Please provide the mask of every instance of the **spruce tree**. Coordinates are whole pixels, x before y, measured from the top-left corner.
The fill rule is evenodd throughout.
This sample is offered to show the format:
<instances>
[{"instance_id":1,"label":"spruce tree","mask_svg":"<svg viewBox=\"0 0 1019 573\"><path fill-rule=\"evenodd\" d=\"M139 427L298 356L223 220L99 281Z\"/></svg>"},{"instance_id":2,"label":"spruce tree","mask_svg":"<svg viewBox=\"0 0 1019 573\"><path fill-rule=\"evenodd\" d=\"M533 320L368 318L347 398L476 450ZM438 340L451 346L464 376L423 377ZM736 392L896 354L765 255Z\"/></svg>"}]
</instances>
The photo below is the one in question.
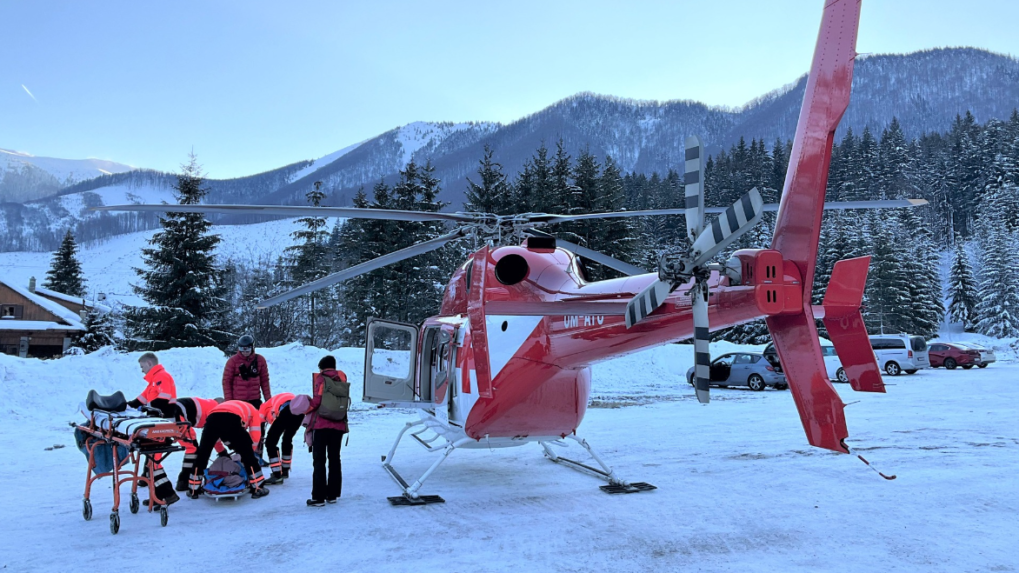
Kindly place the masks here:
<instances>
[{"instance_id":1,"label":"spruce tree","mask_svg":"<svg viewBox=\"0 0 1019 573\"><path fill-rule=\"evenodd\" d=\"M949 318L954 322L960 323L966 332L974 332L976 324L977 285L966 249L961 237L957 236L949 279L949 296L951 300L949 307Z\"/></svg>"},{"instance_id":2,"label":"spruce tree","mask_svg":"<svg viewBox=\"0 0 1019 573\"><path fill-rule=\"evenodd\" d=\"M884 219L881 215L871 214L869 223L873 245L873 254L866 287L867 301L864 316L868 329L871 333L896 333L908 331L906 315L909 311L910 290L909 285L913 279L907 275L902 263L908 256L897 237L895 221Z\"/></svg>"},{"instance_id":3,"label":"spruce tree","mask_svg":"<svg viewBox=\"0 0 1019 573\"><path fill-rule=\"evenodd\" d=\"M1019 278L1014 271L1019 265L1019 256L1016 252L1016 240L1007 230L1001 211L996 208L997 196L985 197L989 207L982 216L978 226L981 250L981 264L979 280L978 301L976 307L977 331L991 337L1002 338L1019 336Z\"/></svg>"},{"instance_id":4,"label":"spruce tree","mask_svg":"<svg viewBox=\"0 0 1019 573\"><path fill-rule=\"evenodd\" d=\"M906 246L906 257L902 265L908 280L907 284L910 293L908 313L905 317L906 331L930 339L936 335L944 316L944 302L940 273L940 257L933 243L929 230L916 214L914 209L902 209L900 213L900 236L896 239ZM904 241L906 232L911 237L911 241Z\"/></svg>"},{"instance_id":5,"label":"spruce tree","mask_svg":"<svg viewBox=\"0 0 1019 573\"><path fill-rule=\"evenodd\" d=\"M133 286L134 290L149 305L145 307L133 307L128 312L129 327L136 346L153 350L177 347L210 346L226 347L232 337L223 329L225 309L221 273L217 267L214 251L221 237L210 233L211 225L203 215L194 213L168 213L160 219L162 230L156 233L148 243L153 246L142 250L145 269L135 269L144 284ZM181 205L197 205L207 192L201 170L195 155L191 153L188 163L184 164L174 187L176 197Z\"/></svg>"},{"instance_id":6,"label":"spruce tree","mask_svg":"<svg viewBox=\"0 0 1019 573\"><path fill-rule=\"evenodd\" d=\"M80 348L86 353L91 353L108 346L117 346L115 328L112 313L93 309L87 313L84 321L85 333L73 343L72 347Z\"/></svg>"},{"instance_id":7,"label":"spruce tree","mask_svg":"<svg viewBox=\"0 0 1019 573\"><path fill-rule=\"evenodd\" d=\"M304 228L291 233L291 237L299 243L285 249L289 256L290 272L290 280L293 287L303 285L326 276L332 268L332 259L329 255L328 246L329 233L326 229L327 221L322 217L303 217L294 222ZM315 346L320 342L315 328L332 310L330 290L319 292L312 292L302 297L306 302L301 313L307 320L307 339L310 346ZM319 207L326 195L321 190L321 182L315 182L313 189L306 194L307 202L314 207Z\"/></svg>"},{"instance_id":8,"label":"spruce tree","mask_svg":"<svg viewBox=\"0 0 1019 573\"><path fill-rule=\"evenodd\" d=\"M82 275L81 265L77 258L77 246L72 232L68 228L58 251L54 255L50 268L47 272L43 287L60 293L75 297L85 297L85 280Z\"/></svg>"},{"instance_id":9,"label":"spruce tree","mask_svg":"<svg viewBox=\"0 0 1019 573\"><path fill-rule=\"evenodd\" d=\"M466 194L465 210L475 212L501 214L508 214L512 198L511 188L502 169L502 165L493 160L494 151L487 143L484 148L484 154L477 172L480 183L475 183L469 178L467 179L468 187Z\"/></svg>"}]
</instances>

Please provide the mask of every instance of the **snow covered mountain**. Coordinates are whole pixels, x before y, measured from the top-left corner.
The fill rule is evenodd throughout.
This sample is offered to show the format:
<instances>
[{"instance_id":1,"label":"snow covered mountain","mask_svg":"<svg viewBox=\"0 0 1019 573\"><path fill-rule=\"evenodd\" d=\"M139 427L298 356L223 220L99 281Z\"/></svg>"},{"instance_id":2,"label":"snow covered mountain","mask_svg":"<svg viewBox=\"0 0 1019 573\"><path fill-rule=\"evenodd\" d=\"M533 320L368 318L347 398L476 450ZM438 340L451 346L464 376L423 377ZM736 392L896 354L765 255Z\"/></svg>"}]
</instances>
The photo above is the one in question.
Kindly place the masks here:
<instances>
[{"instance_id":1,"label":"snow covered mountain","mask_svg":"<svg viewBox=\"0 0 1019 573\"><path fill-rule=\"evenodd\" d=\"M691 101L637 101L585 93L572 96L508 125L482 122L457 123L412 123L311 161L302 162L244 178L209 181L209 202L301 204L315 181L323 181L329 205L348 205L359 187L369 190L379 180L393 181L411 158L421 164L430 161L443 188L439 198L457 209L463 203L466 181L476 170L485 145L491 145L506 174L515 174L543 142L552 149L560 138L574 158L585 147L600 159L610 155L624 171L663 173L683 166L683 142L689 134L700 134L711 154L728 147L743 137L762 139L770 145L777 139L792 138L806 81L804 76L737 109L721 108ZM947 131L956 116L970 111L980 123L992 118L1006 119L1019 102L1019 59L972 48L925 50L911 54L861 57L856 64L852 100L840 130L851 128L858 133L868 126L877 135L896 116L908 138L926 132ZM85 241L146 228L155 222L136 215L100 216L77 209L76 205L109 204L99 190L110 186L109 198L131 193L141 200L165 200L174 176L148 171L135 171L98 177L61 189L60 196L92 192L75 200L50 198L25 204L2 203L4 196L0 193L0 250L54 250L62 229L72 225ZM253 222L258 219L232 218L221 222Z\"/></svg>"},{"instance_id":2,"label":"snow covered mountain","mask_svg":"<svg viewBox=\"0 0 1019 573\"><path fill-rule=\"evenodd\" d=\"M26 153L0 149L0 202L11 201L20 202L44 198L58 193L61 189L78 182L103 175L127 172L137 168L107 160L95 159L74 160L45 157L39 157Z\"/></svg>"}]
</instances>

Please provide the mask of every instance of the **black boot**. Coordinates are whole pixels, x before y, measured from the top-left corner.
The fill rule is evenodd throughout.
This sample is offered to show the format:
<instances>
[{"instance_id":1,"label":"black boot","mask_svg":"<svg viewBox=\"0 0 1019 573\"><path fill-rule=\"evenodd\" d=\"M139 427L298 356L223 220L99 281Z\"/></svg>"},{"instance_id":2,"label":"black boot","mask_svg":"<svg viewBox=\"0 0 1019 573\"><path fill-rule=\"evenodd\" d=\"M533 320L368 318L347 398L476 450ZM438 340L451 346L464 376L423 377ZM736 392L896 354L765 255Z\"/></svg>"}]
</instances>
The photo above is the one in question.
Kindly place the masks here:
<instances>
[{"instance_id":1,"label":"black boot","mask_svg":"<svg viewBox=\"0 0 1019 573\"><path fill-rule=\"evenodd\" d=\"M183 492L187 491L189 487L188 478L188 474L180 474L177 479L175 487L175 491L179 492Z\"/></svg>"},{"instance_id":2,"label":"black boot","mask_svg":"<svg viewBox=\"0 0 1019 573\"><path fill-rule=\"evenodd\" d=\"M284 483L284 478L282 473L273 472L270 477L265 480L263 484L270 485L276 485Z\"/></svg>"}]
</instances>

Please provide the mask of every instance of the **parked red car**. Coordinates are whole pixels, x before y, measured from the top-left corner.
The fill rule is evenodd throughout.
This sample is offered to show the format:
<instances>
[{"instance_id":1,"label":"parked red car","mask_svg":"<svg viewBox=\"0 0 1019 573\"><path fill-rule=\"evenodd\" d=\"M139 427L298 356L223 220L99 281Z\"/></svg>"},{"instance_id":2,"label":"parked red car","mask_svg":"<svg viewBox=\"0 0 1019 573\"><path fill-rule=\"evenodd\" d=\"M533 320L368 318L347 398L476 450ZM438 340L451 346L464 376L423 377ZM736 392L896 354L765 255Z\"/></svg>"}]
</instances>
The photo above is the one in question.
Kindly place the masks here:
<instances>
[{"instance_id":1,"label":"parked red car","mask_svg":"<svg viewBox=\"0 0 1019 573\"><path fill-rule=\"evenodd\" d=\"M979 351L971 348L949 343L938 342L930 344L928 348L929 358L931 367L938 367L943 366L947 369L955 369L958 365L966 369L981 365L981 356Z\"/></svg>"}]
</instances>

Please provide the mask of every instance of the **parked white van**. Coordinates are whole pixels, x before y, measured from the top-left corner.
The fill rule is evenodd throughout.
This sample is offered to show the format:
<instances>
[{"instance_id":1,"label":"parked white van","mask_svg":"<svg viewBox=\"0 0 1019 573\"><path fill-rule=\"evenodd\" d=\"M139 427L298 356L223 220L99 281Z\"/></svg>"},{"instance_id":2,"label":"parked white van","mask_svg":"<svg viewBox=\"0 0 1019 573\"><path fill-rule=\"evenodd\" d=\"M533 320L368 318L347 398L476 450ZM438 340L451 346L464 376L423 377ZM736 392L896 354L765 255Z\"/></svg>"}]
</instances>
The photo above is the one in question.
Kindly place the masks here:
<instances>
[{"instance_id":1,"label":"parked white van","mask_svg":"<svg viewBox=\"0 0 1019 573\"><path fill-rule=\"evenodd\" d=\"M880 368L888 375L895 376L902 373L913 374L919 369L928 368L930 364L927 345L923 337L917 336L912 336L904 334L891 334L871 335L869 338Z\"/></svg>"}]
</instances>

